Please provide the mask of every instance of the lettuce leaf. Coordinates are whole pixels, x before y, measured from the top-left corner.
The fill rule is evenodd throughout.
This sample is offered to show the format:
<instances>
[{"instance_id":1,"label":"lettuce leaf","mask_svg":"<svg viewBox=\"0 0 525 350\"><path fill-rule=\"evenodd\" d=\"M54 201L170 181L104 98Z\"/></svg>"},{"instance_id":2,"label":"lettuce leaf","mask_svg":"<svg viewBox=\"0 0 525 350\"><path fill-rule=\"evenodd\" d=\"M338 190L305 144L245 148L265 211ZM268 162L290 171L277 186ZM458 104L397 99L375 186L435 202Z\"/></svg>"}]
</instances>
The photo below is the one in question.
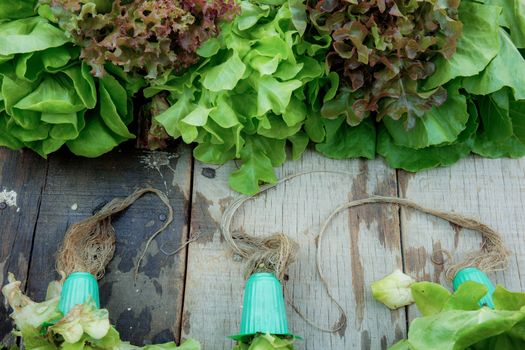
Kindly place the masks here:
<instances>
[{"instance_id":1,"label":"lettuce leaf","mask_svg":"<svg viewBox=\"0 0 525 350\"><path fill-rule=\"evenodd\" d=\"M405 274L401 270L397 270L389 275L371 284L371 288L373 296L376 300L382 303L391 309L395 309L412 304L415 301L410 286L416 282L413 278Z\"/></svg>"},{"instance_id":2,"label":"lettuce leaf","mask_svg":"<svg viewBox=\"0 0 525 350\"><path fill-rule=\"evenodd\" d=\"M458 42L456 54L448 61L438 57L434 62L436 66L436 73L427 80L425 88L433 88L453 79L447 86L448 98L444 105L434 109L443 109L443 114L433 115L432 111L425 114L410 130L391 120L385 119L379 128L377 152L385 157L390 166L398 167L411 171L419 171L427 168L450 165L473 152L486 157L520 157L525 155L522 114L520 108L524 97L525 76L521 74L513 74L507 67L516 67L516 71L525 71L524 57L505 29L500 26L513 17L508 8L504 8L502 17L497 15L501 13L501 2L487 0L485 4L467 1L461 1L459 17L463 24L463 32ZM456 105L451 104L456 99Z\"/></svg>"},{"instance_id":3,"label":"lettuce leaf","mask_svg":"<svg viewBox=\"0 0 525 350\"><path fill-rule=\"evenodd\" d=\"M380 127L378 132L377 151L386 161L391 167L404 169L408 171L416 172L425 169L434 168L440 166L450 166L471 153L476 137L476 133L479 126L477 107L473 101L468 101L468 109L469 117L465 129L462 131L454 142L448 144L429 146L424 148L414 149L407 147L397 145L390 134L385 127Z\"/></svg>"},{"instance_id":4,"label":"lettuce leaf","mask_svg":"<svg viewBox=\"0 0 525 350\"><path fill-rule=\"evenodd\" d=\"M521 54L513 43L510 37L503 28L499 28L499 34L500 50L495 57L480 74L467 78L463 82L463 87L469 93L475 95L486 95L497 92L505 87L509 87L512 91L515 100L525 100L525 74L516 74L516 72L525 72L525 59Z\"/></svg>"},{"instance_id":5,"label":"lettuce leaf","mask_svg":"<svg viewBox=\"0 0 525 350\"><path fill-rule=\"evenodd\" d=\"M520 0L484 0L486 4L498 6L502 9L502 15L500 19L500 25L510 30L512 42L519 48L525 48L525 3Z\"/></svg>"},{"instance_id":6,"label":"lettuce leaf","mask_svg":"<svg viewBox=\"0 0 525 350\"><path fill-rule=\"evenodd\" d=\"M49 48L58 47L66 44L69 40L64 32L51 24L43 18L39 17L29 17L26 18L0 23L0 55L6 56L14 54L28 53L45 50Z\"/></svg>"},{"instance_id":7,"label":"lettuce leaf","mask_svg":"<svg viewBox=\"0 0 525 350\"><path fill-rule=\"evenodd\" d=\"M78 343L85 334L89 337L98 340L104 338L110 329L109 317L107 310L99 309L92 303L86 303L88 304L75 306L67 315L55 324L48 328L48 332L52 332L61 335L66 343Z\"/></svg>"},{"instance_id":8,"label":"lettuce leaf","mask_svg":"<svg viewBox=\"0 0 525 350\"><path fill-rule=\"evenodd\" d=\"M0 22L3 20L10 20L24 18L32 16L34 13L34 9L36 4L36 0L6 0L1 2L0 3Z\"/></svg>"},{"instance_id":9,"label":"lettuce leaf","mask_svg":"<svg viewBox=\"0 0 525 350\"><path fill-rule=\"evenodd\" d=\"M241 0L241 13L232 22L223 24L220 35L207 41L197 52L202 56L202 63L182 75L173 74L159 86L154 83L144 91L147 97L164 90L170 93L171 107L156 116L156 121L163 126L170 136L183 139L186 143L197 142L193 156L204 162L220 164L232 159L241 159L240 168L231 175L229 183L233 189L246 194L258 193L260 183L273 183L278 181L273 168L281 165L286 159L285 147L288 140L293 146L292 158L298 158L307 146L310 134L302 131L303 127L319 109L317 102L319 91L331 84L323 67L324 55L327 48L327 37L309 38L300 37L304 27L304 8L294 1L270 5Z\"/></svg>"},{"instance_id":10,"label":"lettuce leaf","mask_svg":"<svg viewBox=\"0 0 525 350\"><path fill-rule=\"evenodd\" d=\"M31 13L31 17L14 20L8 20L0 23L0 57L4 57L0 62L0 95L3 107L0 113L0 145L15 149L28 147L44 157L67 144L74 154L90 157L95 157L107 152L123 141L134 137L126 127L133 119L133 111L131 107L131 96L134 91L128 91L128 82L123 74L108 74L102 79L95 78L90 74L88 65L80 61L80 50L73 46L65 32L54 25L44 18Z\"/></svg>"},{"instance_id":11,"label":"lettuce leaf","mask_svg":"<svg viewBox=\"0 0 525 350\"><path fill-rule=\"evenodd\" d=\"M414 149L418 149L441 144L454 142L458 136L465 128L469 115L467 111L467 102L465 96L459 93L460 84L458 80L449 84L446 88L448 97L446 101L443 105L433 108L427 112L420 118L418 118L413 127L407 130L405 127L407 121L405 116L402 120L405 124L387 117L383 121L384 125L397 145Z\"/></svg>"},{"instance_id":12,"label":"lettuce leaf","mask_svg":"<svg viewBox=\"0 0 525 350\"><path fill-rule=\"evenodd\" d=\"M316 150L326 156L335 159L356 158L361 157L374 160L376 152L376 127L374 123L371 119L366 120L356 126L351 126L347 124L344 117L339 117L333 120L325 119L322 122L326 131L326 137L324 141L315 146Z\"/></svg>"},{"instance_id":13,"label":"lettuce leaf","mask_svg":"<svg viewBox=\"0 0 525 350\"><path fill-rule=\"evenodd\" d=\"M493 350L519 349L525 347L525 297L525 293L511 293L499 285L493 295L495 310L479 306L478 301L487 293L486 286L473 282L465 283L458 290L452 294L439 285L428 282L420 282L412 285L412 292L417 306L424 315L412 321L409 328L408 338L391 347L390 350L415 350L432 349L455 350Z\"/></svg>"},{"instance_id":14,"label":"lettuce leaf","mask_svg":"<svg viewBox=\"0 0 525 350\"><path fill-rule=\"evenodd\" d=\"M8 276L8 283L2 289L2 293L13 310L11 317L15 323L19 332L33 334L33 335L38 334L37 329L45 322L59 318L61 315L58 310L59 296L55 296L40 303L37 303L33 301L25 295L23 293L21 289L21 282L16 280L14 275L10 273Z\"/></svg>"},{"instance_id":15,"label":"lettuce leaf","mask_svg":"<svg viewBox=\"0 0 525 350\"><path fill-rule=\"evenodd\" d=\"M427 111L443 104L446 98L446 92L439 86L431 91L420 91L420 83L435 72L435 65L429 61L437 55L445 60L453 58L456 50L456 43L461 33L462 25L458 18L459 1L441 2L434 0L402 2L398 1L339 1L322 0L309 2L309 13L313 29L331 35L333 41L326 60L329 70L339 75L342 83L340 94L345 95L347 89L351 91L351 117L347 121L353 127L369 117L374 117L378 120L388 117L395 120L407 117L410 126Z\"/></svg>"},{"instance_id":16,"label":"lettuce leaf","mask_svg":"<svg viewBox=\"0 0 525 350\"><path fill-rule=\"evenodd\" d=\"M288 350L293 350L294 339L287 337L283 337L267 334L258 334L251 338L237 343L232 350L273 350L277 349Z\"/></svg>"},{"instance_id":17,"label":"lettuce leaf","mask_svg":"<svg viewBox=\"0 0 525 350\"><path fill-rule=\"evenodd\" d=\"M524 101L513 101L511 89L505 88L492 94L478 98L478 106L482 122L474 143L473 152L482 156L491 158L506 157L517 158L525 155L525 131L523 128L523 111L521 107Z\"/></svg>"},{"instance_id":18,"label":"lettuce leaf","mask_svg":"<svg viewBox=\"0 0 525 350\"><path fill-rule=\"evenodd\" d=\"M41 0L40 12L45 13L70 35L82 51L82 58L90 65L95 76L101 78L106 74L105 64L111 63L122 68L130 74L155 79L169 73L173 70L179 71L199 61L196 51L202 43L219 33L219 21L231 19L237 12L237 6L235 0L217 0L213 1L193 0L182 1L176 0L118 0L114 1L104 0L83 1L59 0Z\"/></svg>"},{"instance_id":19,"label":"lettuce leaf","mask_svg":"<svg viewBox=\"0 0 525 350\"><path fill-rule=\"evenodd\" d=\"M441 56L437 56L434 62L436 69L435 73L430 76L423 86L423 89L430 90L443 85L448 82L458 77L466 77L475 75L484 70L491 60L498 54L500 46L499 39L499 20L501 12L500 7L477 3L466 0L461 2L459 9L459 18L463 24L462 34L458 40L456 53L448 60Z\"/></svg>"}]
</instances>

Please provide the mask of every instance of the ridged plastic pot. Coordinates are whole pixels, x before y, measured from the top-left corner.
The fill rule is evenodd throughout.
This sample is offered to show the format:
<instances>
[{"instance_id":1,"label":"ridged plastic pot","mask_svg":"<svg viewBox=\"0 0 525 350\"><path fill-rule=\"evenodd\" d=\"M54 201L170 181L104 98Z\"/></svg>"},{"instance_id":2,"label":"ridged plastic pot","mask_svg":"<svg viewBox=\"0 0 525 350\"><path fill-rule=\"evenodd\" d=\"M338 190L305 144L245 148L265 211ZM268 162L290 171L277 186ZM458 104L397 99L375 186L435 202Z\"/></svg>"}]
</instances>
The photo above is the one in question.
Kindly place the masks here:
<instances>
[{"instance_id":1,"label":"ridged plastic pot","mask_svg":"<svg viewBox=\"0 0 525 350\"><path fill-rule=\"evenodd\" d=\"M242 316L239 335L229 337L236 340L241 340L247 337L258 333L287 336L293 336L289 331L282 285L273 273L254 273L248 280L245 287Z\"/></svg>"},{"instance_id":2,"label":"ridged plastic pot","mask_svg":"<svg viewBox=\"0 0 525 350\"><path fill-rule=\"evenodd\" d=\"M97 307L100 308L99 290L96 278L92 274L85 272L74 272L67 277L64 283L61 294L59 305L59 309L63 315L67 315L74 306L84 303L91 298Z\"/></svg>"},{"instance_id":3,"label":"ridged plastic pot","mask_svg":"<svg viewBox=\"0 0 525 350\"><path fill-rule=\"evenodd\" d=\"M476 282L482 284L488 288L488 292L479 302L480 306L487 306L490 308L494 308L494 305L492 297L495 288L491 281L485 273L480 270L476 268L466 268L459 270L453 281L453 286L454 290L458 289L460 285L468 281Z\"/></svg>"}]
</instances>

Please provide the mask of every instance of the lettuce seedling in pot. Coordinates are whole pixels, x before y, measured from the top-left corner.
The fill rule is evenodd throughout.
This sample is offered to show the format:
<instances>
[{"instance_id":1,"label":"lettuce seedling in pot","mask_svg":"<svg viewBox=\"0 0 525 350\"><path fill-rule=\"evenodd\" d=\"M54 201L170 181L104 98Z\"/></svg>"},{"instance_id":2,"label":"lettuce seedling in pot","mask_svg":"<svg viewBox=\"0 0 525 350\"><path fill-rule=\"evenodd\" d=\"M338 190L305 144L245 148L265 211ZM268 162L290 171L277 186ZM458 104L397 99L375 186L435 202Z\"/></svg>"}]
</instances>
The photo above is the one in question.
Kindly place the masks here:
<instances>
[{"instance_id":1,"label":"lettuce seedling in pot","mask_svg":"<svg viewBox=\"0 0 525 350\"><path fill-rule=\"evenodd\" d=\"M263 272L259 272L251 275L246 284L245 290L240 334L229 337L238 341L232 350L271 350L275 349L294 350L293 343L297 337L289 332L282 285L273 273Z\"/></svg>"}]
</instances>

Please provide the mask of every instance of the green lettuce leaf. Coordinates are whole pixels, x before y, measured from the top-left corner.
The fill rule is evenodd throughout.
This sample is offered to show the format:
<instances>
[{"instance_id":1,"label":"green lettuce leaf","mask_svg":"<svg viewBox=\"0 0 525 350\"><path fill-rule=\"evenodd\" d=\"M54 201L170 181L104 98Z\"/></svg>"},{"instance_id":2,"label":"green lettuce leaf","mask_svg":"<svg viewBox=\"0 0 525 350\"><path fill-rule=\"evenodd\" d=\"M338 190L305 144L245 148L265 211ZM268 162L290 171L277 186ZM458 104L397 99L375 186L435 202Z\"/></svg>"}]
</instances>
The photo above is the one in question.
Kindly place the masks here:
<instances>
[{"instance_id":1,"label":"green lettuce leaf","mask_svg":"<svg viewBox=\"0 0 525 350\"><path fill-rule=\"evenodd\" d=\"M61 46L69 42L66 33L57 28L41 17L30 17L17 20L0 23L0 54L5 56L13 54L28 53Z\"/></svg>"},{"instance_id":2,"label":"green lettuce leaf","mask_svg":"<svg viewBox=\"0 0 525 350\"><path fill-rule=\"evenodd\" d=\"M452 310L442 312L438 314L422 318L415 319L411 324L408 338L411 349L419 350L436 348L446 350L462 350L493 337L498 336L502 333L508 332L517 324L525 319L525 309L522 311L498 311L485 308L473 311ZM519 344L524 344L522 340ZM491 348L484 348L483 349L488 350Z\"/></svg>"},{"instance_id":3,"label":"green lettuce leaf","mask_svg":"<svg viewBox=\"0 0 525 350\"><path fill-rule=\"evenodd\" d=\"M475 76L467 78L463 81L463 86L468 93L476 95L487 95L498 91L505 87L512 88L514 99L519 100L525 99L525 74L516 74L516 72L525 72L525 59L514 45L510 37L503 28L499 28L500 46L500 51L496 56L482 72Z\"/></svg>"},{"instance_id":4,"label":"green lettuce leaf","mask_svg":"<svg viewBox=\"0 0 525 350\"><path fill-rule=\"evenodd\" d=\"M443 309L452 294L441 285L429 282L420 282L414 284L411 286L412 294L419 311L421 312L423 316L429 316L439 314Z\"/></svg>"},{"instance_id":5,"label":"green lettuce leaf","mask_svg":"<svg viewBox=\"0 0 525 350\"><path fill-rule=\"evenodd\" d=\"M524 104L520 101L512 101L512 95L509 89L503 89L495 93L478 98L478 106L482 122L482 126L478 132L473 148L473 152L482 156L491 158L506 157L517 158L525 155L524 132L522 115L524 111L519 107Z\"/></svg>"},{"instance_id":6,"label":"green lettuce leaf","mask_svg":"<svg viewBox=\"0 0 525 350\"><path fill-rule=\"evenodd\" d=\"M283 337L267 334L258 334L251 338L237 343L232 350L274 350L278 349L287 350L293 350L294 339L289 337Z\"/></svg>"},{"instance_id":7,"label":"green lettuce leaf","mask_svg":"<svg viewBox=\"0 0 525 350\"><path fill-rule=\"evenodd\" d=\"M495 290L493 294L493 299L496 310L505 310L514 311L522 309L525 305L525 293L517 292L512 292L499 285L498 285Z\"/></svg>"},{"instance_id":8,"label":"green lettuce leaf","mask_svg":"<svg viewBox=\"0 0 525 350\"><path fill-rule=\"evenodd\" d=\"M109 151L124 141L126 140L120 137L112 132L104 123L97 112L88 112L86 115L86 124L79 136L73 140L67 141L67 146L74 154L87 157L97 157Z\"/></svg>"},{"instance_id":9,"label":"green lettuce leaf","mask_svg":"<svg viewBox=\"0 0 525 350\"><path fill-rule=\"evenodd\" d=\"M33 15L36 2L36 0L5 0L0 3L0 21L5 20L10 20L24 18L29 17Z\"/></svg>"},{"instance_id":10,"label":"green lettuce leaf","mask_svg":"<svg viewBox=\"0 0 525 350\"><path fill-rule=\"evenodd\" d=\"M467 111L467 102L465 97L459 91L460 85L459 81L454 81L448 85L447 89L448 97L445 103L438 107L434 107L423 115L421 118L417 118L414 126L407 130L405 124L387 117L383 121L385 126L388 131L397 145L417 149L423 148L434 145L455 142L458 136L465 128L469 115ZM407 121L405 116L401 121Z\"/></svg>"},{"instance_id":11,"label":"green lettuce leaf","mask_svg":"<svg viewBox=\"0 0 525 350\"><path fill-rule=\"evenodd\" d=\"M390 134L384 126L379 128L378 136L377 149L378 154L384 157L388 164L394 168L400 168L409 171L415 172L440 166L448 166L453 164L470 154L474 144L478 127L478 114L476 106L473 102L468 102L468 108L469 116L466 127L460 134L455 142L448 144L432 146L418 149L414 149L397 145L392 138Z\"/></svg>"},{"instance_id":12,"label":"green lettuce leaf","mask_svg":"<svg viewBox=\"0 0 525 350\"><path fill-rule=\"evenodd\" d=\"M88 66L80 60L80 50L70 43L67 34L43 17L35 16L30 12L31 17L14 20L6 20L0 24L0 55L3 59L0 65L0 99L2 103L2 111L0 117L0 144L13 149L28 147L44 157L67 144L74 154L92 157L98 156L109 151L121 142L134 137L126 127L133 119L133 111L131 107L131 94L136 91L137 81L128 80L126 75L111 67L103 79L96 79L90 74Z\"/></svg>"},{"instance_id":13,"label":"green lettuce leaf","mask_svg":"<svg viewBox=\"0 0 525 350\"><path fill-rule=\"evenodd\" d=\"M456 53L448 60L441 56L437 56L434 62L436 69L435 73L430 76L423 87L427 91L443 85L448 82L458 77L466 77L475 75L482 71L494 57L498 54L500 46L499 39L499 20L501 11L501 7L486 5L468 1L462 1L459 10L459 18L463 24L462 34L458 41Z\"/></svg>"},{"instance_id":14,"label":"green lettuce leaf","mask_svg":"<svg viewBox=\"0 0 525 350\"><path fill-rule=\"evenodd\" d=\"M370 118L355 126L347 125L345 117L340 117L334 120L325 119L322 122L326 131L326 137L324 142L320 143L315 146L317 151L326 156L335 159L356 158L361 157L374 160L376 152L376 127L374 122Z\"/></svg>"},{"instance_id":15,"label":"green lettuce leaf","mask_svg":"<svg viewBox=\"0 0 525 350\"><path fill-rule=\"evenodd\" d=\"M183 75L173 74L160 84L145 90L148 97L162 91L169 92L171 106L154 118L174 138L180 138L187 143L195 142L194 156L204 162L220 164L232 159L240 159L240 168L231 174L229 182L233 189L246 194L253 194L259 191L261 184L277 182L273 168L281 165L286 159L286 145L288 141L292 146L292 158L297 159L306 149L311 135L318 136L319 132L313 127L307 127L312 111L316 109L318 92L331 82L323 68L325 39L305 38L300 35L304 31L305 5L290 1L259 3L240 1L241 13L230 23L224 23L219 36L203 44L198 52L203 58L201 64L190 69Z\"/></svg>"},{"instance_id":16,"label":"green lettuce leaf","mask_svg":"<svg viewBox=\"0 0 525 350\"><path fill-rule=\"evenodd\" d=\"M250 195L259 192L259 184L264 183L274 183L278 180L272 168L282 165L286 159L285 146L285 142L281 140L264 139L260 138L249 138L241 153L241 159L243 159L243 163L239 169L231 174L229 181L230 186L240 192Z\"/></svg>"},{"instance_id":17,"label":"green lettuce leaf","mask_svg":"<svg viewBox=\"0 0 525 350\"><path fill-rule=\"evenodd\" d=\"M509 114L512 121L514 135L515 135L519 142L525 144L525 100L520 101L511 101L509 105Z\"/></svg>"},{"instance_id":18,"label":"green lettuce leaf","mask_svg":"<svg viewBox=\"0 0 525 350\"><path fill-rule=\"evenodd\" d=\"M478 302L487 293L486 286L473 282L462 284L456 292L451 293L439 285L428 282L420 282L412 285L412 292L417 305L423 316L412 321L409 328L408 339L403 340L390 348L390 350L424 350L428 349L459 350L502 350L521 349L525 344L525 336L523 332L525 328L525 293L512 293L499 286L493 296L496 307L494 310L479 306Z\"/></svg>"},{"instance_id":19,"label":"green lettuce leaf","mask_svg":"<svg viewBox=\"0 0 525 350\"><path fill-rule=\"evenodd\" d=\"M500 25L510 30L512 42L519 48L525 48L525 3L520 0L484 0L486 4L498 6L502 8L502 15L500 19Z\"/></svg>"},{"instance_id":20,"label":"green lettuce leaf","mask_svg":"<svg viewBox=\"0 0 525 350\"><path fill-rule=\"evenodd\" d=\"M245 73L246 67L239 57L237 52L234 52L232 56L223 63L213 67L207 72L202 82L203 87L211 91L231 90L236 86Z\"/></svg>"}]
</instances>

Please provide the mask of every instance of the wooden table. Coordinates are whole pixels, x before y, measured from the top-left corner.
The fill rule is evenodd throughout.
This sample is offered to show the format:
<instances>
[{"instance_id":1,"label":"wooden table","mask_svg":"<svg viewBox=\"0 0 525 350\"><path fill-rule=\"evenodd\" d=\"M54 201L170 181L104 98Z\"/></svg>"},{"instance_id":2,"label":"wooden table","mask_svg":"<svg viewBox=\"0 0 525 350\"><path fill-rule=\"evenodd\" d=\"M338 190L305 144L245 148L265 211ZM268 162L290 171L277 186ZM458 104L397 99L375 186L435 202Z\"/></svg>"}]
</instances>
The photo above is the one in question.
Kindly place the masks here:
<instances>
[{"instance_id":1,"label":"wooden table","mask_svg":"<svg viewBox=\"0 0 525 350\"><path fill-rule=\"evenodd\" d=\"M155 196L147 195L113 221L118 235L116 254L100 284L102 302L123 338L137 345L193 337L201 341L205 350L231 349L233 343L224 336L238 332L242 304L243 264L231 254L218 231L222 211L237 194L228 189L227 176L236 166L233 162L221 167L206 165L192 160L190 147L180 146L170 152L149 152L124 148L97 159L76 158L64 151L45 160L29 152L0 151L0 190L17 192L17 206L0 206L1 243L0 248L0 283L5 284L8 270L24 282L30 297L42 299L48 282L57 277L54 271L54 253L68 226L85 217L115 196L125 196L140 186L153 186L166 192L175 210L175 222L156 240L147 254L136 284L133 280L133 269L147 237L166 219L166 209ZM290 268L287 289L294 304L309 318L326 328L340 322L336 306L331 304L318 278L315 267L316 238L321 222L336 207L346 201L376 194L410 198L423 205L474 216L502 232L512 253L508 271L491 276L494 281L514 290L525 290L525 212L525 160L490 160L472 157L452 167L423 172L416 175L390 169L381 161L334 161L309 151L301 160L287 163L276 171L281 177L303 171L324 169L345 172L349 174L311 174L299 177L250 201L241 211L234 223L236 228L257 234L285 232L301 243L298 261ZM432 260L443 260L442 248L459 255L463 252L479 248L480 240L477 234L460 230L436 218L393 206L373 205L356 209L338 216L330 227L323 245L323 265L329 281L348 315L348 326L337 334L323 333L310 326L288 306L290 328L305 339L298 343L297 349L384 349L406 335L408 322L417 314L412 307L392 312L373 300L369 284L400 267L417 279L444 282L444 266L432 264ZM8 311L0 304L0 341L9 331ZM200 237L177 255L166 255L190 237Z\"/></svg>"}]
</instances>

